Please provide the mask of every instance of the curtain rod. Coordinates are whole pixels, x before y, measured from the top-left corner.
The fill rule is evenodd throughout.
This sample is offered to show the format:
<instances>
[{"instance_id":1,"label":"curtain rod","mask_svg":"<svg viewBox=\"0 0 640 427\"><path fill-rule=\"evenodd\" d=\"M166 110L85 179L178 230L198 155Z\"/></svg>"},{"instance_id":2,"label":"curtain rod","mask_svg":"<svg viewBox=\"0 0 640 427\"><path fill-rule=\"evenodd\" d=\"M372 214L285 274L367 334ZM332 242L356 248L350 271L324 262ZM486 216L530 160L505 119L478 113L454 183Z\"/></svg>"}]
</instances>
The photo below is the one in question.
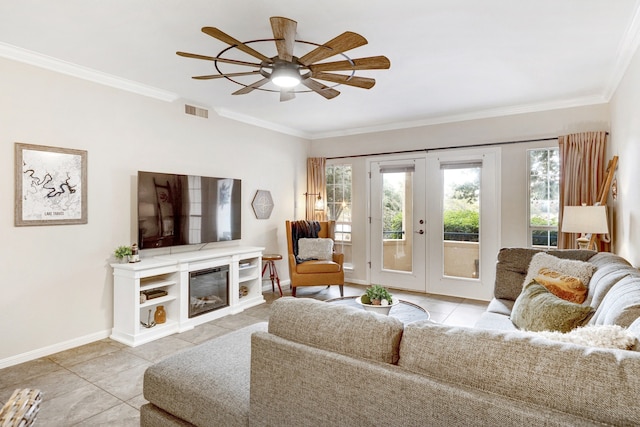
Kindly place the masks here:
<instances>
[{"instance_id":1,"label":"curtain rod","mask_svg":"<svg viewBox=\"0 0 640 427\"><path fill-rule=\"evenodd\" d=\"M492 143L488 143L468 145L462 145L445 147L429 148L409 150L374 153L342 156L330 157L326 157L327 160L351 158L355 158L364 157L386 155L403 154L421 152L426 152L451 149L468 148L474 148L492 146L497 146L532 142L558 140L558 137L549 137L547 138L541 138L525 140L509 141ZM610 132L606 132L607 136Z\"/></svg>"}]
</instances>

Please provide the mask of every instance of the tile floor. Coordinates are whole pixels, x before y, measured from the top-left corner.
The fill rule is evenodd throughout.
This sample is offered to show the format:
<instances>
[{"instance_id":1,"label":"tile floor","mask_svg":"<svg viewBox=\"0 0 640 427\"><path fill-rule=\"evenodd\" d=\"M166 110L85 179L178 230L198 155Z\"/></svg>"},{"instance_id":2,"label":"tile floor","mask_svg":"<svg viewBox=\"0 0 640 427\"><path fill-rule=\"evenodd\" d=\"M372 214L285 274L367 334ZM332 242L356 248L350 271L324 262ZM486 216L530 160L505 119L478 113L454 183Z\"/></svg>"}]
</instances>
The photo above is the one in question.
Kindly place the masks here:
<instances>
[{"instance_id":1,"label":"tile floor","mask_svg":"<svg viewBox=\"0 0 640 427\"><path fill-rule=\"evenodd\" d=\"M42 390L44 396L36 425L47 426L139 426L139 407L146 402L142 395L142 380L145 369L152 364L176 352L248 325L268 319L270 303L278 297L277 293L264 292L267 303L252 308L238 314L221 318L199 326L190 331L174 335L134 348L128 347L109 339L102 340L18 365L0 370L0 404L7 401L15 388L36 388ZM485 302L449 297L391 290L399 298L416 303L429 311L432 320L445 324L471 327L487 306ZM297 297L309 297L321 300L339 297L339 290L335 286L330 288L322 287L299 288ZM345 295L362 295L364 287L357 285L345 285ZM290 290L285 290L285 295L290 295Z\"/></svg>"}]
</instances>

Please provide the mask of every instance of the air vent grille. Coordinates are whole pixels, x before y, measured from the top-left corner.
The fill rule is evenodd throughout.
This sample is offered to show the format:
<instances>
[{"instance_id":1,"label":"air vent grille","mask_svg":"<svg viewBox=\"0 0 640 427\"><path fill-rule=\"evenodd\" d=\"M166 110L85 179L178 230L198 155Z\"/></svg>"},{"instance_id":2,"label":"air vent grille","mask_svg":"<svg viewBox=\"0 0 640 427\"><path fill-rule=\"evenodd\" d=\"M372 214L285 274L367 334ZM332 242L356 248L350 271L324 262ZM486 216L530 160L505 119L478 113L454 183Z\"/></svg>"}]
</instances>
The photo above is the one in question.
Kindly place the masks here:
<instances>
[{"instance_id":1,"label":"air vent grille","mask_svg":"<svg viewBox=\"0 0 640 427\"><path fill-rule=\"evenodd\" d=\"M208 110L190 105L186 104L185 105L185 113L191 115L198 116L196 117L208 118Z\"/></svg>"}]
</instances>

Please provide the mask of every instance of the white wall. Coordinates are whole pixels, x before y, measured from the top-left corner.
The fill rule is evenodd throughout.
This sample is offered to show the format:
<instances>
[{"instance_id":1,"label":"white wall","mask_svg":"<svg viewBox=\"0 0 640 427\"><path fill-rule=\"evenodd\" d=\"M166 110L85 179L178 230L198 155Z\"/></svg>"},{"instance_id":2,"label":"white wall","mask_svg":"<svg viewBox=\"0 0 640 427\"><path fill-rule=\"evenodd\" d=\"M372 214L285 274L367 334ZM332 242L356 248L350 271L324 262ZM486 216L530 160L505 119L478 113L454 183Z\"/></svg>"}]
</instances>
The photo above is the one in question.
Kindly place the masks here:
<instances>
[{"instance_id":1,"label":"white wall","mask_svg":"<svg viewBox=\"0 0 640 427\"><path fill-rule=\"evenodd\" d=\"M208 119L185 115L182 102L168 103L0 58L0 192L3 201L0 208L0 255L2 275L0 305L0 368L107 336L112 326L112 253L117 245L134 243L136 236L136 173L142 170L240 178L243 186L243 244L264 246L268 252L286 253L284 221L303 211L309 141L217 117L212 110ZM88 225L14 227L14 142L88 150ZM269 220L256 220L250 205L257 189L271 190L275 208ZM288 279L286 265L280 265L282 279Z\"/></svg>"},{"instance_id":2,"label":"white wall","mask_svg":"<svg viewBox=\"0 0 640 427\"><path fill-rule=\"evenodd\" d=\"M524 114L399 130L316 140L312 142L312 155L320 157L356 156L362 154L381 153L395 151L429 149L444 147L526 140L551 137L578 132L596 130L609 130L609 112L608 103L591 106ZM527 246L527 225L526 221L527 195L526 149L558 145L555 141L505 145L502 149L502 174L501 247ZM353 164L353 215L354 221L352 234L354 270L346 275L350 280L366 284L367 272L366 245L367 233L366 181L367 177L366 157L354 157L335 161Z\"/></svg>"},{"instance_id":3,"label":"white wall","mask_svg":"<svg viewBox=\"0 0 640 427\"><path fill-rule=\"evenodd\" d=\"M614 251L627 259L635 266L640 266L640 193L638 186L640 175L637 169L640 156L640 49L634 57L611 101L611 136L610 155L619 155L619 160L617 172L618 196L617 200L611 201L614 213L613 217L615 238Z\"/></svg>"}]
</instances>

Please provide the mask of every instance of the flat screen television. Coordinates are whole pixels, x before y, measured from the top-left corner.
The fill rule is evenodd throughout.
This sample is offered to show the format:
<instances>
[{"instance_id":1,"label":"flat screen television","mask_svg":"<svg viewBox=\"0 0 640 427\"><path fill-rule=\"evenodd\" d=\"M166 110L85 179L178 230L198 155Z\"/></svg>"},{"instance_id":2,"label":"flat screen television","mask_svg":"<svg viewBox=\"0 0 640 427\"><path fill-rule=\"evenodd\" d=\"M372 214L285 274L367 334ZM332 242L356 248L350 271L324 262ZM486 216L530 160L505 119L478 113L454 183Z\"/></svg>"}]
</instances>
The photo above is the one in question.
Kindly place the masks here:
<instances>
[{"instance_id":1,"label":"flat screen television","mask_svg":"<svg viewBox=\"0 0 640 427\"><path fill-rule=\"evenodd\" d=\"M236 240L241 239L241 180L235 179L138 171L138 246L143 249Z\"/></svg>"}]
</instances>

